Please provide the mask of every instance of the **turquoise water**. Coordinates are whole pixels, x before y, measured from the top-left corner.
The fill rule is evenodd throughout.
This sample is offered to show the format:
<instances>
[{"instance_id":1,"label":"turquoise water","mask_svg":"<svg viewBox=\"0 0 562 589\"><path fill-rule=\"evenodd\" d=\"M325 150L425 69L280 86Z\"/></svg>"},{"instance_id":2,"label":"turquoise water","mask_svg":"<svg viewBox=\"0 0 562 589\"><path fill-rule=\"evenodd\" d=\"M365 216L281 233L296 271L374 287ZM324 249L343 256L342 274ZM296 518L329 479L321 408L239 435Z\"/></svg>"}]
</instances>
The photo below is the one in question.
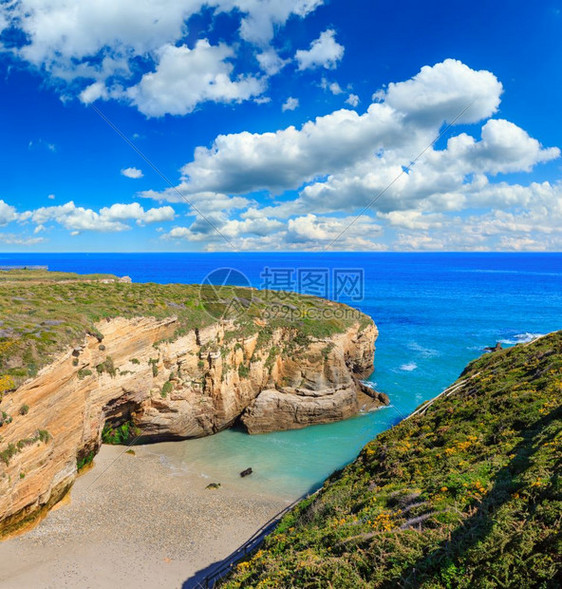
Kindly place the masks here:
<instances>
[{"instance_id":1,"label":"turquoise water","mask_svg":"<svg viewBox=\"0 0 562 589\"><path fill-rule=\"evenodd\" d=\"M158 445L152 448L179 474L185 471L205 474L206 479L242 488L294 498L318 486L325 477L354 458L362 446L375 435L396 423L423 401L436 395L456 378L468 362L481 354L484 347L500 341L510 345L562 327L562 254L404 254L382 253L278 254L66 254L0 255L0 264L46 264L53 270L126 274L136 281L199 283L212 270L219 267L232 267L243 272L254 286L260 287L263 268L364 269L365 284L363 300L351 303L373 317L380 331L375 358L375 372L370 379L378 389L390 395L391 406L341 423L312 427L302 430L255 436L250 436L238 431L227 431L205 439ZM241 480L237 473L248 467L255 469L252 476Z\"/></svg>"}]
</instances>

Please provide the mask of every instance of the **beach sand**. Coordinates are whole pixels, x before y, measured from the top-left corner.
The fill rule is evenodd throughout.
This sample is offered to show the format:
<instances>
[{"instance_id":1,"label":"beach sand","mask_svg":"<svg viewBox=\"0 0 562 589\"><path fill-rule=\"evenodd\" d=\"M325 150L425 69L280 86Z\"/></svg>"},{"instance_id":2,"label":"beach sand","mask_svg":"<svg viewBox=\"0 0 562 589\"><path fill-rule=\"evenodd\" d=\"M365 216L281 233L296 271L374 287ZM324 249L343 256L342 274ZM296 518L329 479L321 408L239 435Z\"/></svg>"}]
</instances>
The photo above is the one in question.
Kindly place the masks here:
<instances>
[{"instance_id":1,"label":"beach sand","mask_svg":"<svg viewBox=\"0 0 562 589\"><path fill-rule=\"evenodd\" d=\"M205 489L213 481L196 472L178 472L170 467L153 446L135 447L135 456L125 453L123 447L104 446L96 458L94 467L79 478L71 491L70 499L51 512L39 525L24 534L0 543L0 587L8 589L73 587L102 589L119 587L144 589L155 588L197 587L207 568L228 556L274 515L287 506L288 500L273 495L257 494L244 489L243 479L237 484L223 483L219 490Z\"/></svg>"}]
</instances>

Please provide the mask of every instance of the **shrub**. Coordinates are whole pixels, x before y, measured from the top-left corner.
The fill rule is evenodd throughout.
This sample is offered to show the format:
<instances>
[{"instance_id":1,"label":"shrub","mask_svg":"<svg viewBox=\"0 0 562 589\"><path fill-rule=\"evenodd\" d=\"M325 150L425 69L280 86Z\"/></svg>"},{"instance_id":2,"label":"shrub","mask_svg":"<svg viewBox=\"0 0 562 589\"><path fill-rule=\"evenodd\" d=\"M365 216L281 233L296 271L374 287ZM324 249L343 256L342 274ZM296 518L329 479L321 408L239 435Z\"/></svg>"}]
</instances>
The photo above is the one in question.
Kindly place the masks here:
<instances>
[{"instance_id":1,"label":"shrub","mask_svg":"<svg viewBox=\"0 0 562 589\"><path fill-rule=\"evenodd\" d=\"M161 395L164 399L173 389L173 385L170 381L166 381L163 386L161 391Z\"/></svg>"},{"instance_id":2,"label":"shrub","mask_svg":"<svg viewBox=\"0 0 562 589\"><path fill-rule=\"evenodd\" d=\"M104 361L96 366L96 371L97 369L98 374L108 373L111 377L115 377L116 371L113 360L109 355Z\"/></svg>"},{"instance_id":3,"label":"shrub","mask_svg":"<svg viewBox=\"0 0 562 589\"><path fill-rule=\"evenodd\" d=\"M12 376L8 375L2 375L0 378L0 401L3 394L12 390L16 387Z\"/></svg>"},{"instance_id":4,"label":"shrub","mask_svg":"<svg viewBox=\"0 0 562 589\"><path fill-rule=\"evenodd\" d=\"M102 439L103 443L115 445L124 444L132 444L139 435L140 435L141 431L132 421L128 421L119 426L115 427L108 424L105 425L102 431Z\"/></svg>"},{"instance_id":5,"label":"shrub","mask_svg":"<svg viewBox=\"0 0 562 589\"><path fill-rule=\"evenodd\" d=\"M152 367L152 371L153 377L154 377L158 376L159 370L157 365L158 363L158 359L154 359L150 358L148 362L151 366Z\"/></svg>"},{"instance_id":6,"label":"shrub","mask_svg":"<svg viewBox=\"0 0 562 589\"><path fill-rule=\"evenodd\" d=\"M79 457L77 457L77 470L80 471L85 467L89 465L93 462L95 456L95 452L93 450L83 456Z\"/></svg>"},{"instance_id":7,"label":"shrub","mask_svg":"<svg viewBox=\"0 0 562 589\"><path fill-rule=\"evenodd\" d=\"M26 415L29 411L29 407L27 404L23 404L20 408L19 410L19 414L23 416Z\"/></svg>"},{"instance_id":8,"label":"shrub","mask_svg":"<svg viewBox=\"0 0 562 589\"><path fill-rule=\"evenodd\" d=\"M6 464L6 466L8 466L11 459L14 456L18 453L18 450L16 446L12 443L10 443L5 450L1 451L0 454L0 460Z\"/></svg>"},{"instance_id":9,"label":"shrub","mask_svg":"<svg viewBox=\"0 0 562 589\"><path fill-rule=\"evenodd\" d=\"M78 371L78 378L81 380L87 377L88 376L92 375L92 371L88 369L83 368Z\"/></svg>"}]
</instances>

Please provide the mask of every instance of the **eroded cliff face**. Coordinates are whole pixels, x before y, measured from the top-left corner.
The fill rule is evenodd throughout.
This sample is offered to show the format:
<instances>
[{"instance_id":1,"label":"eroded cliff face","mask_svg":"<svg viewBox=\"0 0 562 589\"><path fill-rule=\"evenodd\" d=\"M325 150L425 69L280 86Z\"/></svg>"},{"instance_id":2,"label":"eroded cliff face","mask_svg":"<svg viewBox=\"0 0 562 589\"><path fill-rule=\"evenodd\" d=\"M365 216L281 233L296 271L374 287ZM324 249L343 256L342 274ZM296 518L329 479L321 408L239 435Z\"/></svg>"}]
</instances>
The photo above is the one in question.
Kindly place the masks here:
<instances>
[{"instance_id":1,"label":"eroded cliff face","mask_svg":"<svg viewBox=\"0 0 562 589\"><path fill-rule=\"evenodd\" d=\"M88 336L81 347L70 350L3 400L1 409L12 418L0 428L0 451L4 452L0 467L0 536L20 526L57 502L69 490L77 475L77 462L99 449L104 424L133 423L142 442L199 437L216 433L240 420L250 433L268 432L339 420L387 402L384 396L369 391L358 380L373 371L373 354L377 331L374 323L362 327L357 323L345 332L320 341L299 342L294 329L275 328L266 339L258 333L246 338L232 339L233 324L219 322L201 330L194 330L172 341L178 325L174 318L159 321L149 318L117 319L102 321L97 327L104 338Z\"/></svg>"}]
</instances>

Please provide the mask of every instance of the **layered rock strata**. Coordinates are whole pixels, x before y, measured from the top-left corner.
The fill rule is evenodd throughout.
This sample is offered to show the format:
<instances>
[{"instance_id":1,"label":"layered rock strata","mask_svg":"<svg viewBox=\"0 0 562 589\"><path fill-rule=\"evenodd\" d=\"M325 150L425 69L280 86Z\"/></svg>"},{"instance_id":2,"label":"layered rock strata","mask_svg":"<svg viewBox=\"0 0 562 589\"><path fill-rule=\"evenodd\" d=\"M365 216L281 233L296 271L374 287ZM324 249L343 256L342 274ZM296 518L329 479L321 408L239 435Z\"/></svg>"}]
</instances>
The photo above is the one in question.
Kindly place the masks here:
<instances>
[{"instance_id":1,"label":"layered rock strata","mask_svg":"<svg viewBox=\"0 0 562 589\"><path fill-rule=\"evenodd\" d=\"M229 427L239 420L250 433L260 433L340 420L385 403L388 399L363 386L359 380L372 373L374 346L378 331L373 323L361 326L358 322L344 332L321 340L308 340L299 344L296 330L285 327L270 330L270 337L262 338L259 333L243 338L232 338L233 324L223 321L174 339L178 324L174 317L159 321L145 317L130 319L119 318L104 320L96 326L100 333L87 336L82 346L67 351L4 399L1 408L11 419L0 428L0 536L35 518L63 497L77 477L77 466L99 449L104 427L117 427L128 422L140 442L177 440L209 435Z\"/></svg>"}]
</instances>

